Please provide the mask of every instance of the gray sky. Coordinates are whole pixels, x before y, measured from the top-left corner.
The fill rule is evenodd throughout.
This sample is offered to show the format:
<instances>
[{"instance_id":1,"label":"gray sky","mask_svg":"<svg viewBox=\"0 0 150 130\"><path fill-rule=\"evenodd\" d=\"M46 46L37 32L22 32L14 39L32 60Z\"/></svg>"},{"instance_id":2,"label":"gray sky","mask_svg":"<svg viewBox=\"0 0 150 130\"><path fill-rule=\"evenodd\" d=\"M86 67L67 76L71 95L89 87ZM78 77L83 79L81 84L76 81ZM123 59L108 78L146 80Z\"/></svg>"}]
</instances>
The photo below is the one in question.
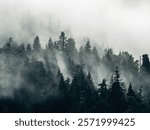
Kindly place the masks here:
<instances>
[{"instance_id":1,"label":"gray sky","mask_svg":"<svg viewBox=\"0 0 150 130\"><path fill-rule=\"evenodd\" d=\"M0 0L0 41L4 41L7 38L11 36L17 41L31 42L37 34L40 36L41 42L44 46L50 35L56 39L59 35L61 31L66 31L67 35L75 38L79 47L80 39L89 37L90 39L95 41L97 45L105 44L106 48L108 46L113 48L117 53L119 49L120 50L127 50L134 54L137 57L143 53L147 53L150 54L150 4L149 0Z\"/></svg>"}]
</instances>

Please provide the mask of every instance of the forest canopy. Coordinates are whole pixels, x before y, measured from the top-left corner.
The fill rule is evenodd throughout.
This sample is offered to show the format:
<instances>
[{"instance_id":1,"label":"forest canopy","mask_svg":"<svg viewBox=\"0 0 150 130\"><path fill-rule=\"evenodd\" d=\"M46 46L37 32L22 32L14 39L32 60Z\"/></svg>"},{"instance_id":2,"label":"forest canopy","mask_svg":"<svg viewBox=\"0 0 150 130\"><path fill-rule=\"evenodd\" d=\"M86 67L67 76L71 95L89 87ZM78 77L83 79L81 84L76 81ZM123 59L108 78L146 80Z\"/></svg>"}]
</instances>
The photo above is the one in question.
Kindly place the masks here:
<instances>
[{"instance_id":1,"label":"forest canopy","mask_svg":"<svg viewBox=\"0 0 150 130\"><path fill-rule=\"evenodd\" d=\"M115 54L111 48L101 49L96 46L92 46L90 40L87 40L85 46L80 46L80 50L76 48L76 43L75 39L66 36L65 32L61 32L56 42L50 36L45 48L42 48L40 41L40 37L36 36L33 41L33 43L28 44L24 43L20 44L13 41L13 38L9 38L8 40L0 50L0 112L150 112L150 101L149 97L150 93L150 62L147 54L143 54L140 60L135 60L132 54L125 51L118 54Z\"/></svg>"}]
</instances>

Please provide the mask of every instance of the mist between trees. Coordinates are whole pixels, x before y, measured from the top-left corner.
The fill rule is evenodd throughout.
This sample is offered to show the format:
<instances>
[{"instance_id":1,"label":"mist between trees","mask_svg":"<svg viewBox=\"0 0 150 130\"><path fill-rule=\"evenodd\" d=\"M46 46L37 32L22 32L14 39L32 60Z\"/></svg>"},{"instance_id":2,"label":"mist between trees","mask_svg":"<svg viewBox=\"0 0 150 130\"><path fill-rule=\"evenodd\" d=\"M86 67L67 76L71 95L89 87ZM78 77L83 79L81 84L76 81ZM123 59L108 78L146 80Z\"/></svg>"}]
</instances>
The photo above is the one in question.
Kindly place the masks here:
<instances>
[{"instance_id":1,"label":"mist between trees","mask_svg":"<svg viewBox=\"0 0 150 130\"><path fill-rule=\"evenodd\" d=\"M57 41L54 41L50 38L45 48L41 47L39 36L36 36L32 44L25 45L14 42L12 38L9 39L0 50L0 112L150 112L150 103L149 99L150 91L150 62L147 54L143 54L140 60L134 60L133 56L127 52L120 52L118 55L114 54L112 48L99 49L95 46L91 47L90 40L87 40L85 46L81 46L79 50L76 49L75 39L66 37L65 33L62 31Z\"/></svg>"}]
</instances>

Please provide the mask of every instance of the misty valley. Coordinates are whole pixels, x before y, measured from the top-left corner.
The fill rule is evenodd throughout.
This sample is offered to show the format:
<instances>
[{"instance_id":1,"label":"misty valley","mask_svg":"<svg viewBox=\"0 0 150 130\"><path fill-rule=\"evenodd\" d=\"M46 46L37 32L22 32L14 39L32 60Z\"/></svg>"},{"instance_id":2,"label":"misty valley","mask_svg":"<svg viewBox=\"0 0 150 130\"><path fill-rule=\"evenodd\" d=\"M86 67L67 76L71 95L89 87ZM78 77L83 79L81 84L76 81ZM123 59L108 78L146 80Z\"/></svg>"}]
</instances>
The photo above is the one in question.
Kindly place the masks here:
<instances>
[{"instance_id":1,"label":"misty valley","mask_svg":"<svg viewBox=\"0 0 150 130\"><path fill-rule=\"evenodd\" d=\"M95 46L88 39L84 45L77 49L75 39L66 36L64 32L61 32L60 36L58 36L58 40L54 41L50 37L45 47L41 46L39 35L35 37L32 43L18 43L13 41L13 38L9 38L0 49L0 112L3 113L9 112L30 113L37 112L44 113L115 113L141 113L150 112L150 63L148 54L143 54L139 60L137 60L128 52L120 52L119 54L115 54L111 48L106 48L106 49Z\"/></svg>"}]
</instances>

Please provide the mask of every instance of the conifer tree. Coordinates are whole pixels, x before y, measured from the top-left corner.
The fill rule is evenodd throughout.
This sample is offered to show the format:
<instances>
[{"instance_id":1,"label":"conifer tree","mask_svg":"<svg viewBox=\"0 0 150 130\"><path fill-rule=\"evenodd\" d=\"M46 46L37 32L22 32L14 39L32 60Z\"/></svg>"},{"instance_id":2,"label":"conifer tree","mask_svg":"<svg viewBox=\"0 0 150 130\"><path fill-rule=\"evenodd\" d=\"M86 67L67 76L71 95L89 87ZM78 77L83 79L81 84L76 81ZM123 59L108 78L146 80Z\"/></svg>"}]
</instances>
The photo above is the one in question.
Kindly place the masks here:
<instances>
[{"instance_id":1,"label":"conifer tree","mask_svg":"<svg viewBox=\"0 0 150 130\"><path fill-rule=\"evenodd\" d=\"M48 49L52 49L54 45L53 46L53 42L51 38L51 36L48 41L48 47L47 45Z\"/></svg>"},{"instance_id":2,"label":"conifer tree","mask_svg":"<svg viewBox=\"0 0 150 130\"><path fill-rule=\"evenodd\" d=\"M40 51L41 49L40 41L38 36L37 35L33 42L33 49L36 51Z\"/></svg>"},{"instance_id":3,"label":"conifer tree","mask_svg":"<svg viewBox=\"0 0 150 130\"><path fill-rule=\"evenodd\" d=\"M59 44L59 49L64 50L66 46L66 37L64 32L61 32L61 34L59 38L60 39Z\"/></svg>"},{"instance_id":4,"label":"conifer tree","mask_svg":"<svg viewBox=\"0 0 150 130\"><path fill-rule=\"evenodd\" d=\"M110 89L110 99L112 107L113 112L125 112L127 109L127 103L125 93L125 89L124 91L121 85L120 74L120 73L118 69L118 67L116 67L114 78L114 83L113 83L111 88Z\"/></svg>"},{"instance_id":5,"label":"conifer tree","mask_svg":"<svg viewBox=\"0 0 150 130\"><path fill-rule=\"evenodd\" d=\"M31 53L32 49L31 50L31 45L29 43L26 48L27 53Z\"/></svg>"},{"instance_id":6,"label":"conifer tree","mask_svg":"<svg viewBox=\"0 0 150 130\"><path fill-rule=\"evenodd\" d=\"M93 54L96 61L99 62L100 60L99 54L98 53L96 47L94 47L92 53Z\"/></svg>"},{"instance_id":7,"label":"conifer tree","mask_svg":"<svg viewBox=\"0 0 150 130\"><path fill-rule=\"evenodd\" d=\"M84 48L85 53L87 54L91 54L91 48L90 41L88 40Z\"/></svg>"}]
</instances>

